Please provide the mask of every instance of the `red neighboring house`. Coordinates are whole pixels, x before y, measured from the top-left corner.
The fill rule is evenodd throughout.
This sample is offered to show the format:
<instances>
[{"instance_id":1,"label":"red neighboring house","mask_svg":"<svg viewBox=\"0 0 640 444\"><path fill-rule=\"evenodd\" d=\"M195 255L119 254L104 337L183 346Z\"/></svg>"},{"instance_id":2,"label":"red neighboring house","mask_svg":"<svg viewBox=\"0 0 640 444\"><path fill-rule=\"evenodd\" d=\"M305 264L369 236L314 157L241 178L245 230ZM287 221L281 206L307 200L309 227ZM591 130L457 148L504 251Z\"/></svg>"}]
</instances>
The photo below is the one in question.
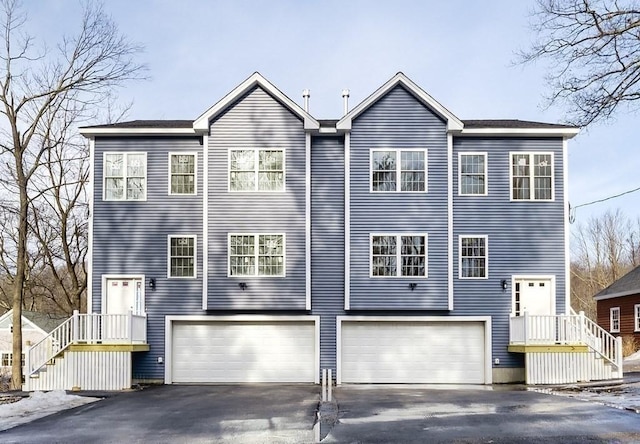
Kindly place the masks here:
<instances>
[{"instance_id":1,"label":"red neighboring house","mask_svg":"<svg viewBox=\"0 0 640 444\"><path fill-rule=\"evenodd\" d=\"M640 265L628 273L594 296L594 298L597 302L597 322L604 329L616 336L634 336L639 344L640 342Z\"/></svg>"}]
</instances>

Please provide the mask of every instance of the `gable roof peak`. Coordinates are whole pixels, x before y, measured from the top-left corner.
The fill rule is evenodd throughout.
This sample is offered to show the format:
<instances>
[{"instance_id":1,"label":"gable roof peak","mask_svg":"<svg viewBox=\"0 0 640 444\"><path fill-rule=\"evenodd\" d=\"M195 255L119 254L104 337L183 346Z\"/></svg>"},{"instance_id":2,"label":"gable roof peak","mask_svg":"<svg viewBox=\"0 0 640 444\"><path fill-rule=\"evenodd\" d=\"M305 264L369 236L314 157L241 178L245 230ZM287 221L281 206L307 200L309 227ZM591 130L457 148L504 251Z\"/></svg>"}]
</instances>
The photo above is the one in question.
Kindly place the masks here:
<instances>
[{"instance_id":1,"label":"gable roof peak","mask_svg":"<svg viewBox=\"0 0 640 444\"><path fill-rule=\"evenodd\" d=\"M448 131L462 131L464 125L462 121L415 83L402 72L398 72L390 79L373 93L340 119L337 124L337 130L350 130L352 121L365 111L394 88L400 84L426 106L441 117L447 124Z\"/></svg>"},{"instance_id":2,"label":"gable roof peak","mask_svg":"<svg viewBox=\"0 0 640 444\"><path fill-rule=\"evenodd\" d=\"M280 90L257 71L256 71L220 100L202 114L193 122L193 129L199 133L208 133L210 121L229 107L234 102L243 95L255 87L259 86L289 110L303 120L305 129L318 129L320 126L317 120L314 118L299 105L283 93Z\"/></svg>"}]
</instances>

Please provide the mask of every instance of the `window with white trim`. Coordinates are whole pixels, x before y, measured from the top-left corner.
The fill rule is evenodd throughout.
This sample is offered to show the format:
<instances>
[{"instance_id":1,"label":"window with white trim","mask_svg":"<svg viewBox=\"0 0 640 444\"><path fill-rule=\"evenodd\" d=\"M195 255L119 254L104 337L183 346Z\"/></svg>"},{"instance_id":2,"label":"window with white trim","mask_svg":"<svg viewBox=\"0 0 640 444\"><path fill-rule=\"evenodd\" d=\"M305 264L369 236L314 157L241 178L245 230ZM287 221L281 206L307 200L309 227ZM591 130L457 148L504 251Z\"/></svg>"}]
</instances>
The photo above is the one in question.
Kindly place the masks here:
<instances>
[{"instance_id":1,"label":"window with white trim","mask_svg":"<svg viewBox=\"0 0 640 444\"><path fill-rule=\"evenodd\" d=\"M427 277L427 234L372 234L370 242L371 246L371 268L370 272L372 277Z\"/></svg>"},{"instance_id":2,"label":"window with white trim","mask_svg":"<svg viewBox=\"0 0 640 444\"><path fill-rule=\"evenodd\" d=\"M196 236L169 236L169 278L191 278L196 277Z\"/></svg>"},{"instance_id":3,"label":"window with white trim","mask_svg":"<svg viewBox=\"0 0 640 444\"><path fill-rule=\"evenodd\" d=\"M281 277L285 276L285 234L230 234L228 243L229 247L229 276L256 276L267 277L276 276Z\"/></svg>"},{"instance_id":4,"label":"window with white trim","mask_svg":"<svg viewBox=\"0 0 640 444\"><path fill-rule=\"evenodd\" d=\"M196 153L169 153L169 169L170 173L169 190L170 195L196 195Z\"/></svg>"},{"instance_id":5,"label":"window with white trim","mask_svg":"<svg viewBox=\"0 0 640 444\"><path fill-rule=\"evenodd\" d=\"M371 150L370 178L372 192L427 192L427 150L423 149L393 149L377 150Z\"/></svg>"},{"instance_id":6,"label":"window with white trim","mask_svg":"<svg viewBox=\"0 0 640 444\"><path fill-rule=\"evenodd\" d=\"M634 307L634 331L636 332L640 332L640 304L636 304Z\"/></svg>"},{"instance_id":7,"label":"window with white trim","mask_svg":"<svg viewBox=\"0 0 640 444\"><path fill-rule=\"evenodd\" d=\"M459 153L459 194L462 196L483 195L487 195L487 153Z\"/></svg>"},{"instance_id":8,"label":"window with white trim","mask_svg":"<svg viewBox=\"0 0 640 444\"><path fill-rule=\"evenodd\" d=\"M553 153L511 153L511 196L512 200L549 201L553 200L554 189L553 188Z\"/></svg>"},{"instance_id":9,"label":"window with white trim","mask_svg":"<svg viewBox=\"0 0 640 444\"><path fill-rule=\"evenodd\" d=\"M104 167L103 171L104 179L104 200L127 201L142 201L146 199L146 170L147 164L146 153L104 153Z\"/></svg>"},{"instance_id":10,"label":"window with white trim","mask_svg":"<svg viewBox=\"0 0 640 444\"><path fill-rule=\"evenodd\" d=\"M488 277L487 266L487 236L460 236L459 241L459 275L460 279L484 279Z\"/></svg>"},{"instance_id":11,"label":"window with white trim","mask_svg":"<svg viewBox=\"0 0 640 444\"><path fill-rule=\"evenodd\" d=\"M620 307L613 307L611 308L610 309L610 332L617 333L615 332L620 332Z\"/></svg>"},{"instance_id":12,"label":"window with white trim","mask_svg":"<svg viewBox=\"0 0 640 444\"><path fill-rule=\"evenodd\" d=\"M12 366L13 362L12 361L12 352L2 352L1 355L1 365L7 367L8 367ZM25 353L21 354L21 366L24 367L25 365Z\"/></svg>"},{"instance_id":13,"label":"window with white trim","mask_svg":"<svg viewBox=\"0 0 640 444\"><path fill-rule=\"evenodd\" d=\"M229 151L229 191L284 191L285 187L285 159L284 150L280 149L233 149Z\"/></svg>"}]
</instances>

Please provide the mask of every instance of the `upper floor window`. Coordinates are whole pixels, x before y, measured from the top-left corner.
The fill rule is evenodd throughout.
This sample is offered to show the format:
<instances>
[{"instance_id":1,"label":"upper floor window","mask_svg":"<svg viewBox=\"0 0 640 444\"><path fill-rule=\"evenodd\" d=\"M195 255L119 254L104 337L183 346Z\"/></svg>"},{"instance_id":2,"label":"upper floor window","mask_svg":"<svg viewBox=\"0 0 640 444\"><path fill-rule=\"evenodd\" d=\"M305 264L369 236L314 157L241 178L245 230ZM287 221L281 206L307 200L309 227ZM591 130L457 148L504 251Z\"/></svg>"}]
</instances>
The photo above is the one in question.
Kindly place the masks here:
<instances>
[{"instance_id":1,"label":"upper floor window","mask_svg":"<svg viewBox=\"0 0 640 444\"><path fill-rule=\"evenodd\" d=\"M373 234L370 241L371 247L371 270L370 272L372 277L427 277L427 234Z\"/></svg>"},{"instance_id":2,"label":"upper floor window","mask_svg":"<svg viewBox=\"0 0 640 444\"><path fill-rule=\"evenodd\" d=\"M613 307L611 308L610 309L610 332L620 332L620 307Z\"/></svg>"},{"instance_id":3,"label":"upper floor window","mask_svg":"<svg viewBox=\"0 0 640 444\"><path fill-rule=\"evenodd\" d=\"M196 153L169 153L170 177L169 194L174 195L192 195L196 194Z\"/></svg>"},{"instance_id":4,"label":"upper floor window","mask_svg":"<svg viewBox=\"0 0 640 444\"><path fill-rule=\"evenodd\" d=\"M140 201L146 199L146 168L147 164L146 153L104 153L104 200L127 200Z\"/></svg>"},{"instance_id":5,"label":"upper floor window","mask_svg":"<svg viewBox=\"0 0 640 444\"><path fill-rule=\"evenodd\" d=\"M229 153L229 191L284 191L285 187L285 158L284 151L280 149L232 149Z\"/></svg>"},{"instance_id":6,"label":"upper floor window","mask_svg":"<svg viewBox=\"0 0 640 444\"><path fill-rule=\"evenodd\" d=\"M196 277L196 236L169 236L169 277Z\"/></svg>"},{"instance_id":7,"label":"upper floor window","mask_svg":"<svg viewBox=\"0 0 640 444\"><path fill-rule=\"evenodd\" d=\"M285 276L285 234L231 234L229 237L229 276Z\"/></svg>"},{"instance_id":8,"label":"upper floor window","mask_svg":"<svg viewBox=\"0 0 640 444\"><path fill-rule=\"evenodd\" d=\"M487 236L460 236L459 265L459 277L462 279L482 279L487 278Z\"/></svg>"},{"instance_id":9,"label":"upper floor window","mask_svg":"<svg viewBox=\"0 0 640 444\"><path fill-rule=\"evenodd\" d=\"M635 321L634 324L634 328L635 332L640 332L640 304L636 304L634 307L634 317Z\"/></svg>"},{"instance_id":10,"label":"upper floor window","mask_svg":"<svg viewBox=\"0 0 640 444\"><path fill-rule=\"evenodd\" d=\"M511 153L511 177L512 181L511 192L511 196L512 200L543 200L548 201L553 200L553 153Z\"/></svg>"},{"instance_id":11,"label":"upper floor window","mask_svg":"<svg viewBox=\"0 0 640 444\"><path fill-rule=\"evenodd\" d=\"M487 153L459 153L459 194L464 196L475 195L487 195Z\"/></svg>"},{"instance_id":12,"label":"upper floor window","mask_svg":"<svg viewBox=\"0 0 640 444\"><path fill-rule=\"evenodd\" d=\"M427 192L427 151L423 149L393 149L377 150L371 150L371 192Z\"/></svg>"}]
</instances>

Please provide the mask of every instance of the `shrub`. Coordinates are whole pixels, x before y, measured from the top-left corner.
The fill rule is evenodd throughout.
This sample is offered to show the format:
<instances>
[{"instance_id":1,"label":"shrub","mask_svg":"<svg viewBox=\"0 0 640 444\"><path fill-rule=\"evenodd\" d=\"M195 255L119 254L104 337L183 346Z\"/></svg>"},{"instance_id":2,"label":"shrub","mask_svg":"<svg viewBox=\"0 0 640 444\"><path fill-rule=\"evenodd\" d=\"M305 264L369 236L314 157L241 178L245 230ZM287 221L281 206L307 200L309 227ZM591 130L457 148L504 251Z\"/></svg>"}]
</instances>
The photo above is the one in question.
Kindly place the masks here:
<instances>
[{"instance_id":1,"label":"shrub","mask_svg":"<svg viewBox=\"0 0 640 444\"><path fill-rule=\"evenodd\" d=\"M623 335L622 338L622 345L623 357L627 357L635 353L638 349L638 343L633 335Z\"/></svg>"}]
</instances>

